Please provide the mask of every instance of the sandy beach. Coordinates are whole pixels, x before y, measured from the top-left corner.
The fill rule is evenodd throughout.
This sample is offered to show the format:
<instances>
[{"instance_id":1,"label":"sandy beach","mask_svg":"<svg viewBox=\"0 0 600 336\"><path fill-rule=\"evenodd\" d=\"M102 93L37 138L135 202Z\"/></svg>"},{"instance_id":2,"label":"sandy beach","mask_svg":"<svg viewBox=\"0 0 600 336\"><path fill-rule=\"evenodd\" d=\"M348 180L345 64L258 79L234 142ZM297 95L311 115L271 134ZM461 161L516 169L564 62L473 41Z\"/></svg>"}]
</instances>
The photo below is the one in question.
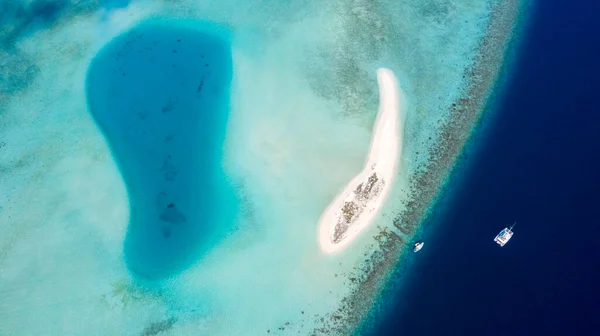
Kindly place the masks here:
<instances>
[{"instance_id":1,"label":"sandy beach","mask_svg":"<svg viewBox=\"0 0 600 336\"><path fill-rule=\"evenodd\" d=\"M321 250L325 253L332 253L341 251L372 223L385 201L393 183L401 155L404 123L407 104L405 95L399 86L393 71L380 67L377 71L380 99L378 114L374 126L370 149L363 170L348 183L322 214L318 226L318 239Z\"/></svg>"}]
</instances>

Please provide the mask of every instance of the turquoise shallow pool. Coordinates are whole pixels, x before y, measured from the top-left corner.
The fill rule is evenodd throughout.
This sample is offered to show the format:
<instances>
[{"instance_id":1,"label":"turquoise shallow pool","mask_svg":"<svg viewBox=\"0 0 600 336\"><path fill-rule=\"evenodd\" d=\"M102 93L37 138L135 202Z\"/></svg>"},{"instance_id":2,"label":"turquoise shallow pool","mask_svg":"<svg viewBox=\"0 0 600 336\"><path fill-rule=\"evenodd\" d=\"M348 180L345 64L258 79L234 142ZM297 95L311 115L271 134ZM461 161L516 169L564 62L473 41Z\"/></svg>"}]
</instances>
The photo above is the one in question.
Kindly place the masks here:
<instances>
[{"instance_id":1,"label":"turquoise shallow pool","mask_svg":"<svg viewBox=\"0 0 600 336\"><path fill-rule=\"evenodd\" d=\"M424 171L432 153L443 140L440 133L452 118L451 109L470 85L470 71L491 18L494 1L308 1L304 2L240 1L181 1L118 2L105 7L85 2L61 2L42 20L30 20L42 12L26 3L1 30L0 64L6 65L0 85L0 294L0 335L38 334L103 335L110 334L241 335L326 333L323 328L334 321L340 334L352 330L361 319L345 319L343 307L376 272L386 273L365 263L381 253L376 237L382 230L410 240L412 230L400 230L392 224L406 222L400 215L420 191L411 182ZM392 68L409 98L402 164L388 200L372 226L340 255L323 255L317 245L317 222L322 211L345 183L362 168L377 110L376 67ZM373 300L382 283L369 283ZM374 301L365 299L364 311Z\"/></svg>"},{"instance_id":2,"label":"turquoise shallow pool","mask_svg":"<svg viewBox=\"0 0 600 336\"><path fill-rule=\"evenodd\" d=\"M130 208L130 215L125 242L125 256L129 267L135 274L150 278L170 276L200 258L203 248L210 248L215 242L217 233L231 229L233 218L237 212L232 185L228 185L221 164L229 105L232 67L230 42L217 28L201 22L159 21L154 20L138 25L109 43L92 60L86 80L89 109L110 147L127 189Z\"/></svg>"}]
</instances>

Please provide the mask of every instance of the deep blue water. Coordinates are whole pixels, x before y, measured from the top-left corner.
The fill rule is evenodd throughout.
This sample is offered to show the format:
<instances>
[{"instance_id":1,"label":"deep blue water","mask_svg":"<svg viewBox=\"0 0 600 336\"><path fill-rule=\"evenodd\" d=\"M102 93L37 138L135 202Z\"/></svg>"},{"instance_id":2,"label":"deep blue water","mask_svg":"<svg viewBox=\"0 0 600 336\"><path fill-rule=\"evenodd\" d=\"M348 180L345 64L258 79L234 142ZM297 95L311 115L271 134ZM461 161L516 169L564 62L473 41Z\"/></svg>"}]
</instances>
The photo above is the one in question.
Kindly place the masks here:
<instances>
[{"instance_id":1,"label":"deep blue water","mask_svg":"<svg viewBox=\"0 0 600 336\"><path fill-rule=\"evenodd\" d=\"M452 184L442 196L424 230L425 247L415 258L409 270L410 275L397 294L395 304L373 334L378 335L600 335L600 22L597 18L600 8L598 0L580 1L539 0L531 10L527 28L523 33L506 80L493 103L496 110L483 130L476 134L466 152L466 158L456 170ZM493 242L493 236L516 220L514 238L502 249Z\"/></svg>"},{"instance_id":2,"label":"deep blue water","mask_svg":"<svg viewBox=\"0 0 600 336\"><path fill-rule=\"evenodd\" d=\"M232 65L230 43L223 31L200 22L153 20L142 24L109 42L95 57L90 66L87 79L87 93L90 111L110 146L127 188L130 208L130 221L124 246L126 261L133 273L150 279L173 275L198 259L203 249L209 248L221 232L226 231L235 212L235 202L221 167L223 144L228 113Z\"/></svg>"}]
</instances>

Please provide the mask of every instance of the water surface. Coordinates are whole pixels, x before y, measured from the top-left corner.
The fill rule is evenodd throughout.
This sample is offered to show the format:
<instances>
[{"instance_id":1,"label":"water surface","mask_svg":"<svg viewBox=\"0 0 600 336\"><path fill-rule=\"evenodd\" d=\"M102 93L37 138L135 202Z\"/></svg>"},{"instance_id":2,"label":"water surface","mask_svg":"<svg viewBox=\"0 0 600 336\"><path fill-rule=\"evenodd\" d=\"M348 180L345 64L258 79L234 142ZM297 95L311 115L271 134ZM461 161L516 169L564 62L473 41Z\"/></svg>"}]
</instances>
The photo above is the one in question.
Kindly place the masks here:
<instances>
[{"instance_id":1,"label":"water surface","mask_svg":"<svg viewBox=\"0 0 600 336\"><path fill-rule=\"evenodd\" d=\"M222 150L229 108L230 84L232 72L231 50L228 42L214 28L200 22L155 20L142 23L114 39L97 54L91 63L87 79L87 92L90 111L107 139L127 187L130 209L130 219L125 242L125 252L128 265L136 274L152 278L170 275L198 258L200 248L209 248L214 241L216 232L226 230L235 211L221 165Z\"/></svg>"},{"instance_id":2,"label":"water surface","mask_svg":"<svg viewBox=\"0 0 600 336\"><path fill-rule=\"evenodd\" d=\"M600 50L599 25L594 14L600 9L596 1L569 3L561 1L538 1L531 9L531 18L511 67L505 69L507 80L493 105L494 113L486 122L486 127L473 140L451 186L437 205L425 235L426 245L415 259L407 282L396 298L395 308L387 312L388 318L373 332L377 335L578 335L593 334L598 328L600 253L596 247L600 229L598 225L600 197L596 188L600 185L600 120L597 113L600 66L596 57ZM503 249L493 242L494 235L516 220L515 236Z\"/></svg>"}]
</instances>

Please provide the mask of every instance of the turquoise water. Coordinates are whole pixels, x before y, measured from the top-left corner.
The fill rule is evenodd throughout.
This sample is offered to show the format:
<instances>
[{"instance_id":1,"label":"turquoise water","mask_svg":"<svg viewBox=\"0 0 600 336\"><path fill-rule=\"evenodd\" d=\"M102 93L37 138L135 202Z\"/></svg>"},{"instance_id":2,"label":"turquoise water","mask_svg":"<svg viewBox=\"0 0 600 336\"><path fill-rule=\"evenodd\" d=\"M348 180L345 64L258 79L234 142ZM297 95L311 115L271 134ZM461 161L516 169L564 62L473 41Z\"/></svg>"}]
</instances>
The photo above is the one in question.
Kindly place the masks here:
<instances>
[{"instance_id":1,"label":"turquoise water","mask_svg":"<svg viewBox=\"0 0 600 336\"><path fill-rule=\"evenodd\" d=\"M327 324L370 271L364 261L379 252L375 235L387 229L409 239L391 223L418 191L409 183L427 163L427 156L440 141L440 130L449 120L449 110L468 84L467 69L471 66L490 17L490 3L475 0L445 1L322 1L288 2L223 0L219 1L136 1L103 7L64 3L57 15L37 25L26 24L33 21L17 16L9 37L2 42L1 61L12 69L0 87L0 229L0 334L140 335L159 332L176 335L223 335L310 334ZM377 110L376 67L391 67L409 95L402 165L382 214L343 254L332 256L321 254L317 244L317 224L320 214L342 186L362 168ZM116 50L126 53L118 61L111 56ZM204 72L203 53L213 73ZM203 74L212 76L199 89ZM343 326L349 332L358 320ZM120 47L132 37L131 48ZM212 86L216 91L210 97L204 96ZM176 168L176 180L168 181ZM172 144L165 142L173 132Z\"/></svg>"},{"instance_id":2,"label":"turquoise water","mask_svg":"<svg viewBox=\"0 0 600 336\"><path fill-rule=\"evenodd\" d=\"M206 24L154 21L137 26L110 42L93 59L87 77L87 94L90 111L107 140L127 187L130 209L130 220L125 241L125 256L129 267L137 274L152 278L171 275L199 257L199 250L213 245L215 233L231 227L236 210L231 187L227 184L221 164L222 151L229 108L231 75L232 71L230 42L219 36L219 30Z\"/></svg>"}]
</instances>

